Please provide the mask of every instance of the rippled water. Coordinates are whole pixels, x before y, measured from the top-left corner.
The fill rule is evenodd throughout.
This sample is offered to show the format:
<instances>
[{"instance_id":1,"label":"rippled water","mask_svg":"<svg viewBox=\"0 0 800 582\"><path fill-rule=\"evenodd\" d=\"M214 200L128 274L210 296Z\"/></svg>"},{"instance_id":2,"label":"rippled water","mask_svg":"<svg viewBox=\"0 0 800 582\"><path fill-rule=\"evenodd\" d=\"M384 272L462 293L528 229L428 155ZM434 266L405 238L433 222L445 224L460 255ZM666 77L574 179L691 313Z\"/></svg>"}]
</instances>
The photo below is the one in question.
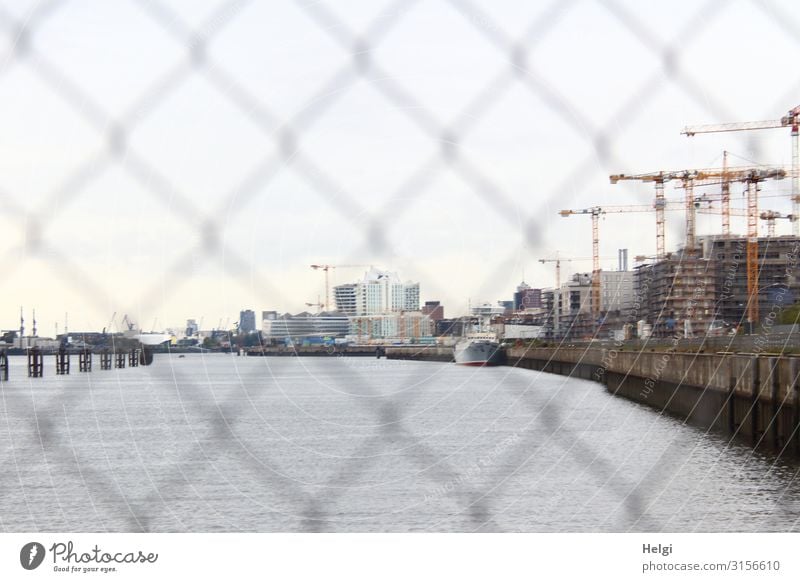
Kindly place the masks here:
<instances>
[{"instance_id":1,"label":"rippled water","mask_svg":"<svg viewBox=\"0 0 800 582\"><path fill-rule=\"evenodd\" d=\"M0 407L0 527L7 531L774 531L799 529L798 462L760 453L634 403L608 395L600 384L513 368L474 369L449 364L349 358L251 358L222 355L158 355L153 366L55 377L53 357L45 358L46 378L27 379L22 358L12 358L11 381L3 383Z\"/></svg>"}]
</instances>

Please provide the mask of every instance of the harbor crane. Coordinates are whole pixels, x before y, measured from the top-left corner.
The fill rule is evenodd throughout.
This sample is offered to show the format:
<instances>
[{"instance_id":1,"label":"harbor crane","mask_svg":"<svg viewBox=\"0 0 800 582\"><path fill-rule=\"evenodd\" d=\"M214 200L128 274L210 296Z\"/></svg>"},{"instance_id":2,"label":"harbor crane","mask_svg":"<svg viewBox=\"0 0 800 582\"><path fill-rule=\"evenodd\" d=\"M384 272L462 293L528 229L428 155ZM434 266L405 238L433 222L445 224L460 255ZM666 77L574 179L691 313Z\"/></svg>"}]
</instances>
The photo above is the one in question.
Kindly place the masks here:
<instances>
[{"instance_id":1,"label":"harbor crane","mask_svg":"<svg viewBox=\"0 0 800 582\"><path fill-rule=\"evenodd\" d=\"M321 270L324 272L325 280L325 295L324 310L329 310L330 304L329 269L346 268L368 268L372 266L368 265L340 265L318 264L313 264L309 266L315 270Z\"/></svg>"},{"instance_id":2,"label":"harbor crane","mask_svg":"<svg viewBox=\"0 0 800 582\"><path fill-rule=\"evenodd\" d=\"M792 180L791 195L793 207L792 216L800 216L800 132L798 128L800 124L800 105L789 110L787 114L776 120L757 121L703 125L687 126L681 133L691 137L697 134L758 130L791 127L791 143L792 163L791 172ZM793 232L794 236L800 236L800 222L793 220Z\"/></svg>"}]
</instances>

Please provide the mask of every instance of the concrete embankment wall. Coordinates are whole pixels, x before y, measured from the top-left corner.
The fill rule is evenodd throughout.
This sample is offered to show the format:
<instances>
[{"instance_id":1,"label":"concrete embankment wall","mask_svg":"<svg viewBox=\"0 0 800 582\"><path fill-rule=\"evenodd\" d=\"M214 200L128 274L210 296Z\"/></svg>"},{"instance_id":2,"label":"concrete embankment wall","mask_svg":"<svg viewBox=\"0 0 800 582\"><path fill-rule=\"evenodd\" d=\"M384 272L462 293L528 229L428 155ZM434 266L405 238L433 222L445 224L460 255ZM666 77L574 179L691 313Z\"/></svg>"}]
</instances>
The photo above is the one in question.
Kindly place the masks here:
<instances>
[{"instance_id":1,"label":"concrete embankment wall","mask_svg":"<svg viewBox=\"0 0 800 582\"><path fill-rule=\"evenodd\" d=\"M454 361L454 353L452 347L427 346L416 346L412 347L386 347L386 359L414 360L425 361L451 362Z\"/></svg>"},{"instance_id":2,"label":"concrete embankment wall","mask_svg":"<svg viewBox=\"0 0 800 582\"><path fill-rule=\"evenodd\" d=\"M681 353L665 351L619 351L611 349L573 347L569 348L512 348L507 350L507 365L601 382L612 393L653 407L705 427L714 427L730 433L750 438L752 442L800 452L800 358L718 353ZM453 348L431 347L386 348L386 358L448 362L453 361Z\"/></svg>"},{"instance_id":3,"label":"concrete embankment wall","mask_svg":"<svg viewBox=\"0 0 800 582\"><path fill-rule=\"evenodd\" d=\"M513 348L508 350L508 365L593 380L603 383L610 392L676 415L706 427L716 427L732 433L750 437L753 441L778 447L789 445L796 451L800 451L800 386L798 382L800 358L729 354L703 354L644 351L623 352L609 349L565 348Z\"/></svg>"}]
</instances>

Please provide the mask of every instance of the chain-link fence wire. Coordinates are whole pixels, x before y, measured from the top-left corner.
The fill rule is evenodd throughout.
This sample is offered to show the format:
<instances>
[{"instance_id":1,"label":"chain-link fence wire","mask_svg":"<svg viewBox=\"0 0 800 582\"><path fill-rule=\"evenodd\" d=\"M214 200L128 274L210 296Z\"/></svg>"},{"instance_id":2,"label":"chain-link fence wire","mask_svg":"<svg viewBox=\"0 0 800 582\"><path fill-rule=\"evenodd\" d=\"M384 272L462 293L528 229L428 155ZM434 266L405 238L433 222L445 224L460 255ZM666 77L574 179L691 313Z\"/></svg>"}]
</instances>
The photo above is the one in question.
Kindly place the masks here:
<instances>
[{"instance_id":1,"label":"chain-link fence wire","mask_svg":"<svg viewBox=\"0 0 800 582\"><path fill-rule=\"evenodd\" d=\"M380 46L393 35L410 33L401 27L425 2L389 2L362 28L353 27L336 5L302 0L293 4L307 18L308 34L322 32L350 58L323 74L307 102L287 119L231 70L231 63L212 57L213 42L257 3L239 0L218 3L201 23L192 25L167 1L139 0L132 5L186 54L145 85L122 113L116 113L37 45L36 34L46 24L58 26L60 15L78 0L39 2L23 13L0 4L0 23L8 45L5 68L23 67L101 138L102 146L72 170L32 209L25 194L0 185L4 219L23 224L21 245L11 246L2 259L7 280L32 260L51 277L84 297L101 298L107 294L93 274L58 241L47 236L98 176L111 168L122 169L170 220L193 231L196 245L179 253L135 303L157 312L202 263L216 261L226 277L278 304L292 304L274 277L267 277L230 243L227 223L248 209L287 167L323 200L344 224L364 235L364 245L353 256L397 257L387 226L415 208L408 200L436 200L431 191L443 174L456 175L498 220L517 233L526 252L546 252L542 238L555 208L569 205L597 176L596 168L630 168L616 147L629 128L647 123L648 107L667 81L711 120L735 120L735 109L708 91L703 79L681 60L689 42L729 10L729 2L713 1L685 6L687 19L667 41L655 24L632 5L616 1L542 3L519 32L509 33L496 17L501 8L458 0L445 3L451 23L465 24L486 46L496 72L454 114L445 116L417 96L416 87L381 63ZM362 403L375 418L374 431L318 492L301 486L260 451L257 456L237 435L237 424L252 404L249 398L213 392L213 404L198 402L183 391L195 382L175 370L174 382L189 427L192 411L209 417L188 448L175 447L166 475L150 475L144 458L141 465L152 490L144 499L130 499L120 482L80 461L80 450L71 444L67 412L85 404L92 391L54 390L44 405L38 401L35 382L30 383L33 412L25 444L14 441L5 455L17 466L35 449L42 450L52 486L56 486L49 462L81 480L99 518L107 507L125 508L124 530L150 531L155 507L169 513L172 500L191 491L196 479L224 478L215 467L219 455L233 460L292 508L302 530L336 529L337 522L327 514L337 497L358 488L358 481L386 445L404 442L403 455L434 485L461 484L442 491L454 501L467 529L499 529L495 499L543 446L560 447L600 489L613 491L635 528L660 529L643 498L653 479L631 483L603 453L561 421L573 411L562 408L557 390L543 408L527 404L530 388L514 396L512 407L522 405L529 415L517 438L498 452L491 480L482 489L465 486L458 467L408 427L402 410L413 404L414 394L387 396L375 388L375 377L358 373L337 388L346 394L356 386ZM131 136L194 75L200 75L272 145L267 154L241 176L233 176L210 208L205 208L163 168L132 145ZM335 106L360 80L368 83L394 113L437 146L428 158L400 174L392 193L376 208L351 192L303 146L313 128L332 114ZM475 162L468 137L511 92L520 88L545 113L579 136L587 146L546 190L520 205L498 176ZM615 33L625 31L654 64L636 84L620 80L611 113L603 121L541 74L533 57L547 39L557 35L568 14L589 7L613 23ZM790 9L773 2L746 3L796 43L798 24ZM483 293L519 263L518 249L475 271L475 276L486 281ZM447 290L448 282L418 263L415 274L433 294ZM765 112L782 111L793 100L800 78L783 85L785 91L764 107ZM15 420L15 401L4 399L4 413ZM549 436L545 439L530 427L544 428ZM66 424L55 428L62 415ZM502 381L490 393L502 390Z\"/></svg>"}]
</instances>

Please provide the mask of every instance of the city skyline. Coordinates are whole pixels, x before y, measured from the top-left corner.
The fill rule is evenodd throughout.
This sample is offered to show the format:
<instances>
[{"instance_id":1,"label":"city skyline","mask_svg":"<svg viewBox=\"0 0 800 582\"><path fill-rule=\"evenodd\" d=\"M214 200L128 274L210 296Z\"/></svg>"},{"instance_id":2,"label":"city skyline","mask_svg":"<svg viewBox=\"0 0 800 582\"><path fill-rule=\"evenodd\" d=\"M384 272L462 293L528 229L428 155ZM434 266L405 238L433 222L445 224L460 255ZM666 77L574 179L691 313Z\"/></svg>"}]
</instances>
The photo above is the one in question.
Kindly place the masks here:
<instances>
[{"instance_id":1,"label":"city skyline","mask_svg":"<svg viewBox=\"0 0 800 582\"><path fill-rule=\"evenodd\" d=\"M36 307L40 331L50 334L68 311L71 329L101 329L126 312L144 328L182 325L188 318L233 322L242 306L297 312L324 294L323 278L310 264L380 264L410 275L425 291L423 298L442 300L455 314L475 302L508 298L523 276L536 287L552 286L552 266L537 263L544 256L588 256L591 244L589 219L558 217L561 208L650 203L653 192L647 184L608 184L609 173L720 166L722 149L731 150L734 160L788 166L791 156L788 129L688 138L679 134L686 124L778 118L800 101L790 71L797 44L789 2L704 4L683 1L668 8L623 1L613 11L596 2L566 3L560 8L502 2L487 12L454 2L338 6L328 24L313 5L236 3L222 12L215 3L173 2L161 16L146 3L68 3L40 10L22 3L2 5L0 90L1 228L6 244L0 329L18 328L18 306ZM632 254L653 254L652 215L604 217L601 227L601 255L627 247ZM787 213L787 181L764 186L764 204ZM682 215L668 215L667 248L676 249L682 238ZM719 217L700 216L698 233L718 232ZM759 70L759 84L747 82L747 71ZM331 285L353 278L333 271ZM734 231L744 232L743 219L733 218ZM668 188L668 196L679 200L682 192Z\"/></svg>"}]
</instances>

